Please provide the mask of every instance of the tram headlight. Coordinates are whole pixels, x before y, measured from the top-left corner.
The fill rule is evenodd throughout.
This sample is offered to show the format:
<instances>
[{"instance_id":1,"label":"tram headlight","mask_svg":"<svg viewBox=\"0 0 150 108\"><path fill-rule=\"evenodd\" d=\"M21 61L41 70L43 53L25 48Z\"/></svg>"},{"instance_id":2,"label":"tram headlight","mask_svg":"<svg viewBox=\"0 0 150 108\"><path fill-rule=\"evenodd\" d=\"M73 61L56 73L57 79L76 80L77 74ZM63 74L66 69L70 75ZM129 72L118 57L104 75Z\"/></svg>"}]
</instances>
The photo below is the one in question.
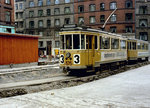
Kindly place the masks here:
<instances>
[{"instance_id":1,"label":"tram headlight","mask_svg":"<svg viewBox=\"0 0 150 108\"><path fill-rule=\"evenodd\" d=\"M66 54L66 58L69 58L71 55L68 51Z\"/></svg>"}]
</instances>

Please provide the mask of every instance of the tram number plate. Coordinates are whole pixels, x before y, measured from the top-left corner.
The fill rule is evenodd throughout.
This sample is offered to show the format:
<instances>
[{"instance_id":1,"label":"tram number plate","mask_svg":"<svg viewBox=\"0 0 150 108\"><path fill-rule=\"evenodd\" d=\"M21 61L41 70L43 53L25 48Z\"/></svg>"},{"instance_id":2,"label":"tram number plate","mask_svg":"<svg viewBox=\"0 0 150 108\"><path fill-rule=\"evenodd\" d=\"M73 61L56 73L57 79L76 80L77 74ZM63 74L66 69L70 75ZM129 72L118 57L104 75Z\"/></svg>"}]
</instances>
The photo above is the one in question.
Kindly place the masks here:
<instances>
[{"instance_id":1,"label":"tram number plate","mask_svg":"<svg viewBox=\"0 0 150 108\"><path fill-rule=\"evenodd\" d=\"M73 59L74 60L73 63L76 64L80 64L80 54L74 54Z\"/></svg>"}]
</instances>

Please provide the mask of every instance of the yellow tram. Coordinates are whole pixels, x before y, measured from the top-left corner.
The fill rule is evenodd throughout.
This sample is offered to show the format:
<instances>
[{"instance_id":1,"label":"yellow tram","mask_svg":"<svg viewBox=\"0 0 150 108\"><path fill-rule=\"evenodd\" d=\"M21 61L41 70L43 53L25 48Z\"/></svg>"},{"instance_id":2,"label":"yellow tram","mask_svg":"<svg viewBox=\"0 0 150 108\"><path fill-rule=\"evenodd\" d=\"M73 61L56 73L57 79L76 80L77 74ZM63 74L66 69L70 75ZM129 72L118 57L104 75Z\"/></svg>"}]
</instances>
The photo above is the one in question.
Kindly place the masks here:
<instances>
[{"instance_id":1,"label":"yellow tram","mask_svg":"<svg viewBox=\"0 0 150 108\"><path fill-rule=\"evenodd\" d=\"M134 39L128 39L128 61L139 61L144 60L148 61L149 54L148 47L148 42L142 40Z\"/></svg>"},{"instance_id":2,"label":"yellow tram","mask_svg":"<svg viewBox=\"0 0 150 108\"><path fill-rule=\"evenodd\" d=\"M71 28L62 28L61 32L59 33L60 35L61 48L60 49L60 67L61 67L65 70L85 69L86 70L93 70L97 69L102 66L106 64L121 64L125 65L128 58L127 55L128 55L127 50L127 43L128 39L127 38L120 35L110 33L99 30L89 28L79 27L75 27Z\"/></svg>"}]
</instances>

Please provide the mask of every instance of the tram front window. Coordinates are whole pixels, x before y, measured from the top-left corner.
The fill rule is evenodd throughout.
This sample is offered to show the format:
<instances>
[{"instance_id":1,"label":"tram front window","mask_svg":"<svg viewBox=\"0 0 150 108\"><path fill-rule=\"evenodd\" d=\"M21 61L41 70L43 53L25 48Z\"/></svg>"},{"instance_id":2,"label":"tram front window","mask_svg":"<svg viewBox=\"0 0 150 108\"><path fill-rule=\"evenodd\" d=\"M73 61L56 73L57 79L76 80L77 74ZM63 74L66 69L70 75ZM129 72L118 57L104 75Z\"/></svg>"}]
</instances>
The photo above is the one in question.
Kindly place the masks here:
<instances>
[{"instance_id":1,"label":"tram front window","mask_svg":"<svg viewBox=\"0 0 150 108\"><path fill-rule=\"evenodd\" d=\"M138 49L141 49L141 43L136 44L138 45Z\"/></svg>"},{"instance_id":2,"label":"tram front window","mask_svg":"<svg viewBox=\"0 0 150 108\"><path fill-rule=\"evenodd\" d=\"M70 35L66 35L66 49L72 49L72 36Z\"/></svg>"},{"instance_id":3,"label":"tram front window","mask_svg":"<svg viewBox=\"0 0 150 108\"><path fill-rule=\"evenodd\" d=\"M64 49L64 35L62 35L60 36L61 40L60 43L61 41L61 46L60 44L61 49Z\"/></svg>"},{"instance_id":4,"label":"tram front window","mask_svg":"<svg viewBox=\"0 0 150 108\"><path fill-rule=\"evenodd\" d=\"M73 49L80 49L80 39L78 34L74 34L73 37Z\"/></svg>"},{"instance_id":5,"label":"tram front window","mask_svg":"<svg viewBox=\"0 0 150 108\"><path fill-rule=\"evenodd\" d=\"M81 35L81 49L85 49L85 40L84 35Z\"/></svg>"}]
</instances>

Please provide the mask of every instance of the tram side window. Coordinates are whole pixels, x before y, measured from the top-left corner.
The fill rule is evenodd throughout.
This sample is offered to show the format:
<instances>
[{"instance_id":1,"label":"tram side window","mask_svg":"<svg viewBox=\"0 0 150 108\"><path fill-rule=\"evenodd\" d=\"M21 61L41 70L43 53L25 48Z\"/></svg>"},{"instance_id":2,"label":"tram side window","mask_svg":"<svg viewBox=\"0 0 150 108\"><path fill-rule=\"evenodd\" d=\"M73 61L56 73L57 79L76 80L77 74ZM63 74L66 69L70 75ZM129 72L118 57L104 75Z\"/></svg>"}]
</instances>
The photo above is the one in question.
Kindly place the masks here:
<instances>
[{"instance_id":1,"label":"tram side window","mask_svg":"<svg viewBox=\"0 0 150 108\"><path fill-rule=\"evenodd\" d=\"M60 44L61 49L64 49L64 35L62 35L60 36L61 40L61 46Z\"/></svg>"},{"instance_id":2,"label":"tram side window","mask_svg":"<svg viewBox=\"0 0 150 108\"><path fill-rule=\"evenodd\" d=\"M118 49L119 47L119 39L116 39L112 38L111 41L111 48L114 49Z\"/></svg>"},{"instance_id":3,"label":"tram side window","mask_svg":"<svg viewBox=\"0 0 150 108\"><path fill-rule=\"evenodd\" d=\"M139 43L137 45L139 50L140 48L141 50L141 43Z\"/></svg>"},{"instance_id":4,"label":"tram side window","mask_svg":"<svg viewBox=\"0 0 150 108\"><path fill-rule=\"evenodd\" d=\"M142 47L143 51L145 48L144 47L144 43L142 43Z\"/></svg>"},{"instance_id":5,"label":"tram side window","mask_svg":"<svg viewBox=\"0 0 150 108\"><path fill-rule=\"evenodd\" d=\"M95 49L97 49L97 36L95 36Z\"/></svg>"},{"instance_id":6,"label":"tram side window","mask_svg":"<svg viewBox=\"0 0 150 108\"><path fill-rule=\"evenodd\" d=\"M72 36L70 35L66 35L66 49L72 49Z\"/></svg>"},{"instance_id":7,"label":"tram side window","mask_svg":"<svg viewBox=\"0 0 150 108\"><path fill-rule=\"evenodd\" d=\"M83 35L81 35L81 49L85 49L85 36Z\"/></svg>"},{"instance_id":8,"label":"tram side window","mask_svg":"<svg viewBox=\"0 0 150 108\"><path fill-rule=\"evenodd\" d=\"M136 42L132 42L132 49L135 50L136 50Z\"/></svg>"},{"instance_id":9,"label":"tram side window","mask_svg":"<svg viewBox=\"0 0 150 108\"><path fill-rule=\"evenodd\" d=\"M92 36L86 36L86 49L92 49Z\"/></svg>"},{"instance_id":10,"label":"tram side window","mask_svg":"<svg viewBox=\"0 0 150 108\"><path fill-rule=\"evenodd\" d=\"M120 40L121 46L120 45L121 49L126 49L126 40Z\"/></svg>"},{"instance_id":11,"label":"tram side window","mask_svg":"<svg viewBox=\"0 0 150 108\"><path fill-rule=\"evenodd\" d=\"M110 38L106 37L100 37L100 49L110 49Z\"/></svg>"},{"instance_id":12,"label":"tram side window","mask_svg":"<svg viewBox=\"0 0 150 108\"><path fill-rule=\"evenodd\" d=\"M146 50L148 50L148 44L146 44Z\"/></svg>"},{"instance_id":13,"label":"tram side window","mask_svg":"<svg viewBox=\"0 0 150 108\"><path fill-rule=\"evenodd\" d=\"M131 42L128 42L128 49L131 49Z\"/></svg>"},{"instance_id":14,"label":"tram side window","mask_svg":"<svg viewBox=\"0 0 150 108\"><path fill-rule=\"evenodd\" d=\"M72 49L80 49L80 41L79 34L74 34L73 37L73 46L74 48Z\"/></svg>"}]
</instances>

